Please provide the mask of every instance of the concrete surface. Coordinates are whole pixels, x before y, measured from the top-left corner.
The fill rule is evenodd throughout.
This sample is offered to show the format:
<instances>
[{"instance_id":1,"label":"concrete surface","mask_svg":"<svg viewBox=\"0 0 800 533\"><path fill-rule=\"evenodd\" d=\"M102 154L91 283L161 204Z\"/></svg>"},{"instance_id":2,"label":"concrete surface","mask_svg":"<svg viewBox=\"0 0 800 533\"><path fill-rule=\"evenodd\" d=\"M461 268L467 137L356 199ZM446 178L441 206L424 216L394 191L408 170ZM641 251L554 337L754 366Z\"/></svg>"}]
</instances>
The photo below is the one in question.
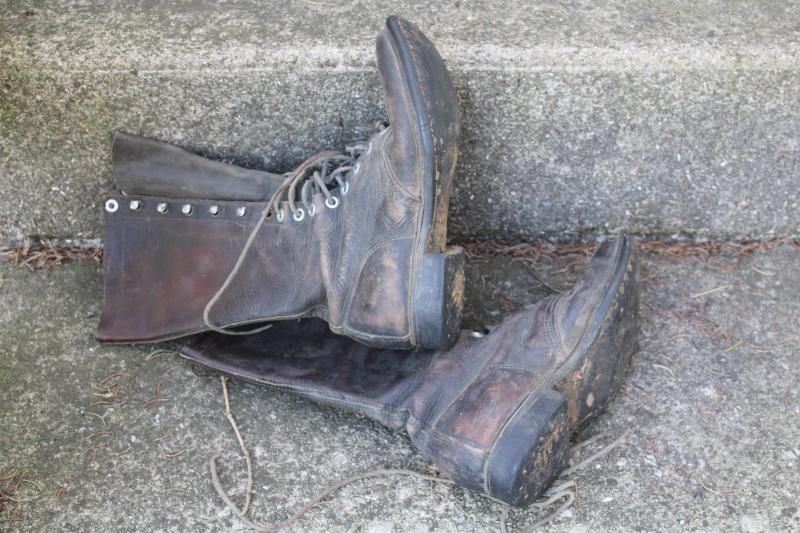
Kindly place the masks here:
<instances>
[{"instance_id":1,"label":"concrete surface","mask_svg":"<svg viewBox=\"0 0 800 533\"><path fill-rule=\"evenodd\" d=\"M535 234L592 233L622 228L641 234L760 238L799 235L800 169L800 10L797 2L610 0L606 2L440 2L433 6L386 0L344 2L232 0L167 3L149 0L127 2L10 0L0 7L0 241L32 235L80 238L98 237L99 195L111 187L109 148L112 131L119 128L184 145L211 157L252 167L285 170L315 150L358 138L383 114L381 92L373 58L374 37L387 14L399 13L416 22L437 43L458 87L464 118L463 156L453 198L451 234L461 237L528 237Z\"/></svg>"},{"instance_id":2,"label":"concrete surface","mask_svg":"<svg viewBox=\"0 0 800 533\"><path fill-rule=\"evenodd\" d=\"M578 484L577 503L545 531L783 531L800 529L800 426L800 368L797 363L800 346L800 251L783 247L736 259L733 254L705 259L648 255L642 259L643 286L641 351L634 361L626 389L604 414L578 436L578 441L605 430L632 430L626 441L606 458L571 476ZM151 348L99 345L92 339L102 295L98 266L82 262L35 274L2 262L0 278L0 478L19 468L27 473L16 495L33 500L0 513L0 531L245 531L213 492L206 466L211 455L221 455L222 481L241 499L245 466L226 418L218 377L172 355L146 360ZM359 417L304 401L291 395L235 381L230 384L233 410L254 457L256 477L253 516L260 521L279 520L327 483L358 471L379 467L428 468L406 438ZM459 489L403 477L359 482L342 490L295 525L294 531L416 531L498 531L501 506ZM506 257L478 256L469 262L467 326L494 320L521 303L539 298L547 291L535 277L560 290L579 274L544 258L529 268ZM510 526L529 524L543 512L514 512ZM147 405L156 396L169 401Z\"/></svg>"}]
</instances>

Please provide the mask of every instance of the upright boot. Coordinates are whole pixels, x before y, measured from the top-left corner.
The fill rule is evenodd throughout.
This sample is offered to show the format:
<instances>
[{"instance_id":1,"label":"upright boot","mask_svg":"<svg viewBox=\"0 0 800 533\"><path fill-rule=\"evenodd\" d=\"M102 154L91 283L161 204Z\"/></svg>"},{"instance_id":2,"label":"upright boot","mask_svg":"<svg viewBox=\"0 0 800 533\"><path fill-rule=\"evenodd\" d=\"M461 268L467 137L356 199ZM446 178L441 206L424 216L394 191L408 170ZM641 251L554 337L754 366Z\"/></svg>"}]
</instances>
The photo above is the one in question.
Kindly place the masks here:
<instances>
[{"instance_id":1,"label":"upright boot","mask_svg":"<svg viewBox=\"0 0 800 533\"><path fill-rule=\"evenodd\" d=\"M105 305L97 333L98 340L120 342L159 341L211 329L231 333L230 327L304 317L325 319L332 331L374 346L393 348L444 348L456 341L460 324L463 278L463 249L446 246L446 226L450 187L458 154L459 117L453 86L442 60L431 43L412 23L390 16L377 41L377 55L390 125L371 136L366 144L353 147L349 154L326 151L309 159L276 186L275 176L210 164L198 164L198 157L178 151L173 165L178 177L163 172L169 165L170 155L151 146L138 156L130 138L119 141L129 148L117 150L115 166L129 195L114 195L106 200L104 218L104 259ZM231 185L230 193L212 179L217 170L225 178L218 181ZM186 188L197 177L200 200Z\"/></svg>"},{"instance_id":2,"label":"upright boot","mask_svg":"<svg viewBox=\"0 0 800 533\"><path fill-rule=\"evenodd\" d=\"M447 476L463 486L515 506L524 506L539 497L568 462L570 434L606 406L621 384L630 358L637 346L638 318L638 297L635 260L630 241L625 236L601 243L591 259L587 272L571 291L548 298L511 315L488 335L465 332L450 350L415 350L401 356L395 351L368 347L328 332L321 322L312 320L285 322L262 334L232 338L212 333L182 348L182 356L236 377L295 392L315 401L357 412L390 427L406 430L415 446Z\"/></svg>"}]
</instances>

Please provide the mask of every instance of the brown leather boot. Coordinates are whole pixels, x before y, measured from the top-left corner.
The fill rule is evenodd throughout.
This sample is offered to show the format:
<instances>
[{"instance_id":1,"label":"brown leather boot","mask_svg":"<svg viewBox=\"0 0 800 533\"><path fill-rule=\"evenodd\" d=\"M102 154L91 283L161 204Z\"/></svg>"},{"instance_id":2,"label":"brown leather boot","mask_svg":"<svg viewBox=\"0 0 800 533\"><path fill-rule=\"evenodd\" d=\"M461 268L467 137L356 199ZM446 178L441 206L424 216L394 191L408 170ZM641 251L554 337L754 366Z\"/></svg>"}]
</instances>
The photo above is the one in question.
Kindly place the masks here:
<instances>
[{"instance_id":1,"label":"brown leather boot","mask_svg":"<svg viewBox=\"0 0 800 533\"><path fill-rule=\"evenodd\" d=\"M159 341L211 329L230 333L229 327L303 317L317 317L327 321L332 331L372 345L391 348L444 348L456 341L460 324L463 278L463 250L445 245L449 191L458 154L459 115L453 87L443 61L433 46L415 26L400 18L390 16L377 41L378 64L391 126L373 134L365 144L353 147L348 155L328 150L309 159L275 187L275 175L260 175L216 163L194 167L200 157L176 151L174 159L152 146L137 157L130 138L118 140L130 148L117 150L115 168L128 195L108 198L104 215L104 254L105 306L97 333L98 340L122 342ZM203 200L195 199L198 193L181 195L195 178ZM169 160L179 176L169 177ZM213 181L215 171L225 179Z\"/></svg>"},{"instance_id":2,"label":"brown leather boot","mask_svg":"<svg viewBox=\"0 0 800 533\"><path fill-rule=\"evenodd\" d=\"M321 322L312 320L285 322L262 334L236 338L211 334L182 348L182 356L236 377L296 392L313 400L355 411L393 428L405 428L415 446L447 476L463 486L515 506L523 506L538 498L568 462L570 434L606 406L621 384L630 359L637 347L638 317L638 296L635 261L630 240L623 236L599 244L582 279L568 292L548 298L510 316L487 335L463 332L455 347L441 351L415 350L401 357L396 351L371 348L330 333Z\"/></svg>"}]
</instances>

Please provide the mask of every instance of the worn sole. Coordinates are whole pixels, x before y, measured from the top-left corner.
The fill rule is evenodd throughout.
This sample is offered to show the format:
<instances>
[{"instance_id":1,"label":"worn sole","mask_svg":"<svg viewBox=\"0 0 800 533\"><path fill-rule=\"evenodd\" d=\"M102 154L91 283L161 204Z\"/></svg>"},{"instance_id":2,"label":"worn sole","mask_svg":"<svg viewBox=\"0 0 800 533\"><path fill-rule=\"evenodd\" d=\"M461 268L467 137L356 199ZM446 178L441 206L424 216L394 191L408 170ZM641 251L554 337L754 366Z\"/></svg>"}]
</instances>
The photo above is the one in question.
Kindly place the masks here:
<instances>
[{"instance_id":1,"label":"worn sole","mask_svg":"<svg viewBox=\"0 0 800 533\"><path fill-rule=\"evenodd\" d=\"M579 427L605 408L621 385L631 358L637 349L638 298L637 267L630 240L624 237L617 243L615 271L609 280L593 317L575 351L557 368L552 368L552 374L539 391L531 395L509 421L495 445L486 465L487 492L493 497L516 506L526 506L542 494L569 462L569 439Z\"/></svg>"}]
</instances>

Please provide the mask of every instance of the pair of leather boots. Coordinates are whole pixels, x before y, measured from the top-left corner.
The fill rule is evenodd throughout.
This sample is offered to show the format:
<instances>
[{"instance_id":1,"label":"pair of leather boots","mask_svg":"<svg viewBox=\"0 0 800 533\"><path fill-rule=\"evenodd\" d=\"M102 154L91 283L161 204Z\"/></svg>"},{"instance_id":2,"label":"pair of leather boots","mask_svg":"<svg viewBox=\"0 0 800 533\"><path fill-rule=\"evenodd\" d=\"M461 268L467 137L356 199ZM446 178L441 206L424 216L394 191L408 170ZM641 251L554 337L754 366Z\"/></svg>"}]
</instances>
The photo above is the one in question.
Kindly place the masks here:
<instances>
[{"instance_id":1,"label":"pair of leather boots","mask_svg":"<svg viewBox=\"0 0 800 533\"><path fill-rule=\"evenodd\" d=\"M324 151L284 176L215 162L158 141L117 133L113 148L113 170L122 193L106 199L104 212L104 264L105 306L96 337L106 342L154 342L210 331L181 348L182 356L232 376L292 391L318 402L358 412L392 428L405 429L416 447L446 476L468 488L515 506L524 506L540 496L569 460L569 439L579 426L605 407L619 386L636 345L638 306L635 257L628 237L609 238L598 246L582 279L569 291L535 303L504 319L491 333L459 332L464 280L464 251L446 244L448 198L458 156L459 110L450 77L433 44L409 21L391 16L377 39L377 56L390 126L379 125L366 142L348 148L346 152Z\"/></svg>"}]
</instances>

